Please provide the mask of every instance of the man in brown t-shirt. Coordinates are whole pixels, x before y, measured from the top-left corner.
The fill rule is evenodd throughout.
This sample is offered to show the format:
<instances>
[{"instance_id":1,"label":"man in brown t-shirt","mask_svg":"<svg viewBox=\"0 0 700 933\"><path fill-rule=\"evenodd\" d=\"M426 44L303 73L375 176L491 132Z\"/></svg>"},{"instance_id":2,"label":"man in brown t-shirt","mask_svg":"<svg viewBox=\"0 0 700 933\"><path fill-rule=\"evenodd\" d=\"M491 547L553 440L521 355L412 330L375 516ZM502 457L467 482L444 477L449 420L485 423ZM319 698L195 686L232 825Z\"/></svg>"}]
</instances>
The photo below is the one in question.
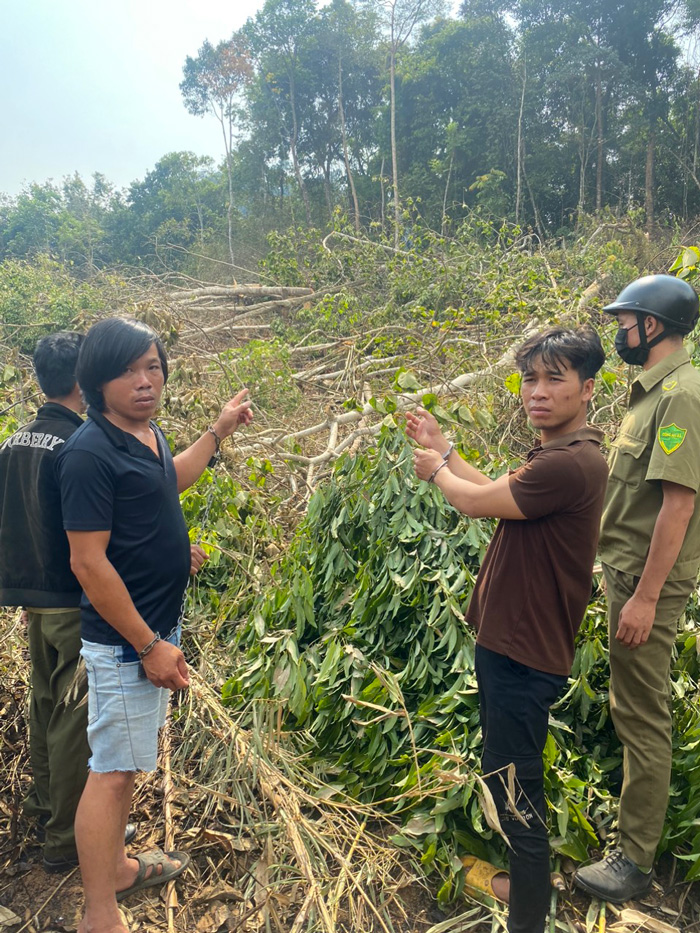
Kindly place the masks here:
<instances>
[{"instance_id":1,"label":"man in brown t-shirt","mask_svg":"<svg viewBox=\"0 0 700 933\"><path fill-rule=\"evenodd\" d=\"M435 418L423 409L407 416L407 434L423 447L413 453L417 477L436 483L453 506L470 517L501 518L479 572L466 618L478 630L475 666L479 691L483 744L482 769L495 800L501 824L510 842L510 881L494 878L494 891L510 903L508 930L512 933L542 933L549 904L549 853L543 783L543 751L547 734L549 710L565 686L573 658L575 636L587 606L608 470L600 449L602 433L586 424L587 408L604 355L598 336L592 329L570 330L554 328L531 338L516 351L516 362L522 375L521 395L526 414L541 438L521 467L493 481L462 459L442 434ZM505 768L515 765L517 816L505 793Z\"/></svg>"}]
</instances>

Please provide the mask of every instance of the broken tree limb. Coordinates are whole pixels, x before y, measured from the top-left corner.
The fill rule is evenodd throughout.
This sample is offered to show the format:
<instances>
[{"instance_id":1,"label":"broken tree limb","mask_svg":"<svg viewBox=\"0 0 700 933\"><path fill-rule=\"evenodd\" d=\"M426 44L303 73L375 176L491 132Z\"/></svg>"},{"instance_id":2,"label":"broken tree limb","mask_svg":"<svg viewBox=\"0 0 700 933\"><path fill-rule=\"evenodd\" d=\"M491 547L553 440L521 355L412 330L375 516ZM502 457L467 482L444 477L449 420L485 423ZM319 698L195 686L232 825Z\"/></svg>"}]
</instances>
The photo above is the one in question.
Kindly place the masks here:
<instances>
[{"instance_id":1,"label":"broken tree limb","mask_svg":"<svg viewBox=\"0 0 700 933\"><path fill-rule=\"evenodd\" d=\"M379 424L359 430L341 441L331 454L327 449L322 453L312 457L286 452L283 447L290 443L331 428L334 421L338 426L359 423L369 416L379 414L368 400L358 409L331 416L321 422L303 429L275 437L260 437L253 439L248 443L235 448L236 454L244 457L259 452L261 448L266 450L267 454L276 453L284 459L308 465L312 462L320 463L337 456L361 434L371 434L379 432ZM397 396L397 411L403 411L416 404L420 403L426 394L449 395L457 390L461 391L483 378L493 375L495 371L514 364L515 342L501 356L495 363L480 370L462 374L450 380L440 382L409 393L402 393ZM522 334L522 339L526 339L538 330L539 322L533 320Z\"/></svg>"},{"instance_id":2,"label":"broken tree limb","mask_svg":"<svg viewBox=\"0 0 700 933\"><path fill-rule=\"evenodd\" d=\"M308 296L313 294L313 288L307 287L272 286L248 285L236 285L234 286L205 286L194 289L170 292L168 296L171 300L178 302L183 301L191 302L206 299L212 297L220 297L234 299L252 297L282 299Z\"/></svg>"},{"instance_id":3,"label":"broken tree limb","mask_svg":"<svg viewBox=\"0 0 700 933\"><path fill-rule=\"evenodd\" d=\"M238 332L261 331L267 331L271 330L271 325L263 323L251 323L247 324L229 324L227 328L229 332Z\"/></svg>"},{"instance_id":4,"label":"broken tree limb","mask_svg":"<svg viewBox=\"0 0 700 933\"><path fill-rule=\"evenodd\" d=\"M230 326L232 322L238 323L247 320L260 314L274 309L287 308L322 297L327 294L336 294L340 289L335 288L325 288L312 293L299 297L267 301L246 307L243 313L234 315L231 321L225 321L197 331L187 331L182 337L192 336L197 333L204 334L210 334L224 330Z\"/></svg>"},{"instance_id":5,"label":"broken tree limb","mask_svg":"<svg viewBox=\"0 0 700 933\"><path fill-rule=\"evenodd\" d=\"M326 450L323 455L319 455L323 459L315 458L311 458L308 465L307 476L306 478L307 490L309 497L313 489L313 480L316 463L321 462L325 459L330 459L336 456L335 452L338 436L338 425L337 421L331 422L329 438Z\"/></svg>"},{"instance_id":6,"label":"broken tree limb","mask_svg":"<svg viewBox=\"0 0 700 933\"><path fill-rule=\"evenodd\" d=\"M582 293L580 297L576 308L577 312L586 308L591 301L598 297L603 286L610 278L610 274L604 273L587 287Z\"/></svg>"},{"instance_id":7,"label":"broken tree limb","mask_svg":"<svg viewBox=\"0 0 700 933\"><path fill-rule=\"evenodd\" d=\"M333 349L344 344L348 343L347 338L342 338L329 343L308 345L299 345L290 349L290 354L294 354L311 353L324 351L329 349Z\"/></svg>"},{"instance_id":8,"label":"broken tree limb","mask_svg":"<svg viewBox=\"0 0 700 933\"><path fill-rule=\"evenodd\" d=\"M174 796L174 787L172 778L171 763L170 714L168 716L163 732L163 743L162 747L163 761L163 793L164 825L165 829L164 850L169 853L175 849L174 840L174 829L172 811L172 804ZM166 886L166 912L168 933L175 933L175 915L178 905L178 899L174 881L170 880Z\"/></svg>"},{"instance_id":9,"label":"broken tree limb","mask_svg":"<svg viewBox=\"0 0 700 933\"><path fill-rule=\"evenodd\" d=\"M351 442L350 450L350 454L354 455L357 451L360 445L361 438L360 433L366 426L366 418L362 417L358 423L358 427L354 433L355 436ZM361 401L363 406L368 403L372 395L370 386L368 382L364 382L363 384Z\"/></svg>"},{"instance_id":10,"label":"broken tree limb","mask_svg":"<svg viewBox=\"0 0 700 933\"><path fill-rule=\"evenodd\" d=\"M318 367L316 367L316 372L310 371L301 371L291 374L292 379L303 381L308 380L319 381L335 379L345 375L348 371L347 367L343 369L330 372L324 372ZM358 363L354 368L358 371L363 371L368 369L375 365L380 365L402 359L397 355L383 358L371 358L361 363Z\"/></svg>"},{"instance_id":11,"label":"broken tree limb","mask_svg":"<svg viewBox=\"0 0 700 933\"><path fill-rule=\"evenodd\" d=\"M332 231L323 239L322 244L323 248L328 252L332 252L328 245L328 241L333 238L341 238L358 244L370 246L387 251L392 254L397 255L411 256L411 253L388 245L362 238L355 237L339 231Z\"/></svg>"}]
</instances>

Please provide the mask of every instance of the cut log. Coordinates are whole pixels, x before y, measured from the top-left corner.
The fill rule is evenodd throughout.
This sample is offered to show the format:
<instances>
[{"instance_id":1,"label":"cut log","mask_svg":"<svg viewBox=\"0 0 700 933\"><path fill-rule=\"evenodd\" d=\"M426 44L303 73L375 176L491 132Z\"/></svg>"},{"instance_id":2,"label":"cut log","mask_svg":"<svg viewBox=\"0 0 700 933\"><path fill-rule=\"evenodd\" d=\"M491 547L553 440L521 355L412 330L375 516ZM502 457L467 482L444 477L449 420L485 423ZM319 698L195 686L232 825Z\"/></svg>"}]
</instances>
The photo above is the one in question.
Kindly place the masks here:
<instances>
[{"instance_id":1,"label":"cut log","mask_svg":"<svg viewBox=\"0 0 700 933\"><path fill-rule=\"evenodd\" d=\"M313 294L313 288L304 287L262 286L254 285L238 285L234 286L206 286L194 289L171 292L168 297L175 302L198 300L214 297L234 299L239 298L268 298L277 299L307 296Z\"/></svg>"}]
</instances>

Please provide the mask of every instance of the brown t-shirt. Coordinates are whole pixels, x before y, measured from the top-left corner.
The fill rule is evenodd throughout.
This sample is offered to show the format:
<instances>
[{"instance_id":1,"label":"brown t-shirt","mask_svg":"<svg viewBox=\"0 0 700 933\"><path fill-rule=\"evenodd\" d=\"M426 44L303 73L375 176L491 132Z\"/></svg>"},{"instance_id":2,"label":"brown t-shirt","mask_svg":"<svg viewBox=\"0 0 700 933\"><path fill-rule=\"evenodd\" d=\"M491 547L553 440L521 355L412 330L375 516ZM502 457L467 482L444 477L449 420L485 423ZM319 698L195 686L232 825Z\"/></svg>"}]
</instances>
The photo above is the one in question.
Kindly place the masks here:
<instances>
[{"instance_id":1,"label":"brown t-shirt","mask_svg":"<svg viewBox=\"0 0 700 933\"><path fill-rule=\"evenodd\" d=\"M513 498L526 520L500 520L482 564L465 619L478 629L477 642L486 648L541 671L568 676L574 655L574 640L590 598L592 573L607 478L607 464L600 450L601 431L588 427L532 449L524 465L511 473L509 482Z\"/></svg>"}]
</instances>

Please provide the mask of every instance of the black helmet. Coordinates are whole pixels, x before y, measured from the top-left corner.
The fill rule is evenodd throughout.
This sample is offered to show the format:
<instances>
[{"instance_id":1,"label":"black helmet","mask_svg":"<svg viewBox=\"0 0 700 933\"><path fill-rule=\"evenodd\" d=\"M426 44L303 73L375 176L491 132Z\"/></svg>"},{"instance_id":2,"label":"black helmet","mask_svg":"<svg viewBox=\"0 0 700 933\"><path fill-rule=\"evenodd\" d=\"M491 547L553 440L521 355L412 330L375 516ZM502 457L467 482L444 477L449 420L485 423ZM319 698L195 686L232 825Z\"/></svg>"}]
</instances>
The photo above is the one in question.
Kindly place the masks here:
<instances>
[{"instance_id":1,"label":"black helmet","mask_svg":"<svg viewBox=\"0 0 700 933\"><path fill-rule=\"evenodd\" d=\"M641 277L625 287L614 302L604 307L604 311L614 315L624 310L641 315L650 315L671 326L676 330L684 334L691 333L698 319L699 300L697 294L689 283L672 275L659 274Z\"/></svg>"}]
</instances>

